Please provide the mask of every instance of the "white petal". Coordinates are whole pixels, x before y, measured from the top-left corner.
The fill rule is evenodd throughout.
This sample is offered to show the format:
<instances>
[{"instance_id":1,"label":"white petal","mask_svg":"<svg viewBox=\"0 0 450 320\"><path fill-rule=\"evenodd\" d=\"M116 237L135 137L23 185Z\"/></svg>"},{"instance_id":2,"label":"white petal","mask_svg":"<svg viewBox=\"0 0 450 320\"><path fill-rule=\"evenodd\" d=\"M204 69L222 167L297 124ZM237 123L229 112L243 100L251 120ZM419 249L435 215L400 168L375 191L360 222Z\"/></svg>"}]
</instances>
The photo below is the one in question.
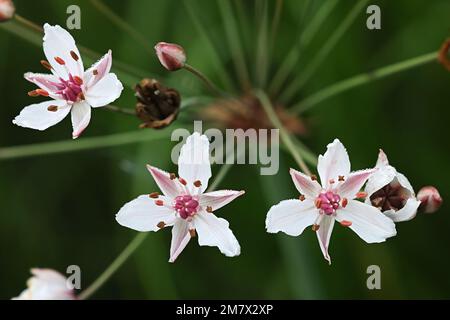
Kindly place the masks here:
<instances>
[{"instance_id":1,"label":"white petal","mask_svg":"<svg viewBox=\"0 0 450 320\"><path fill-rule=\"evenodd\" d=\"M49 24L44 24L44 30L45 34L43 39L44 41L43 45L44 51L48 61L52 66L54 74L67 80L69 71L74 76L83 77L84 69L81 56L76 46L75 41L68 31L62 28L58 25L54 26L50 26ZM61 65L54 60L57 56L65 61L65 65ZM78 57L78 62L73 58L71 54L72 50Z\"/></svg>"},{"instance_id":2,"label":"white petal","mask_svg":"<svg viewBox=\"0 0 450 320\"><path fill-rule=\"evenodd\" d=\"M39 130L45 130L50 127L62 121L72 109L67 105L66 101L57 100L53 100L31 105L24 108L18 116L13 120L13 124L23 127ZM48 108L50 106L58 106L58 111L49 111Z\"/></svg>"},{"instance_id":3,"label":"white petal","mask_svg":"<svg viewBox=\"0 0 450 320\"><path fill-rule=\"evenodd\" d=\"M109 104L113 102L120 97L123 87L122 83L118 79L114 73L110 73L105 76L92 87L88 88L84 94L87 102L94 108L102 107Z\"/></svg>"},{"instance_id":4,"label":"white petal","mask_svg":"<svg viewBox=\"0 0 450 320\"><path fill-rule=\"evenodd\" d=\"M334 217L325 215L322 218L319 229L316 232L320 247L325 259L331 264L331 258L328 252L330 240L334 225L335 221Z\"/></svg>"},{"instance_id":5,"label":"white petal","mask_svg":"<svg viewBox=\"0 0 450 320\"><path fill-rule=\"evenodd\" d=\"M315 180L313 180L308 176L298 171L291 168L290 170L290 174L293 181L298 191L302 194L309 198L313 199L318 196L322 189L321 185Z\"/></svg>"},{"instance_id":6,"label":"white petal","mask_svg":"<svg viewBox=\"0 0 450 320\"><path fill-rule=\"evenodd\" d=\"M212 208L212 210L216 210L226 205L241 195L245 194L245 191L223 190L215 191L207 193L201 195L199 199L199 204L204 208L208 207L208 206Z\"/></svg>"},{"instance_id":7,"label":"white petal","mask_svg":"<svg viewBox=\"0 0 450 320\"><path fill-rule=\"evenodd\" d=\"M161 228L157 227L160 222L164 222L166 226L171 226L175 221L175 212L170 208L163 206L159 206L155 204L155 199L151 199L148 195L141 195L136 199L124 205L117 214L116 217L117 222L121 225L141 232L152 231L157 231ZM170 199L160 196L159 199L165 202L170 202Z\"/></svg>"},{"instance_id":8,"label":"white petal","mask_svg":"<svg viewBox=\"0 0 450 320\"><path fill-rule=\"evenodd\" d=\"M411 196L414 196L415 194L414 190L411 184L407 178L401 173L397 172L396 177L401 186L406 189L410 192Z\"/></svg>"},{"instance_id":9,"label":"white petal","mask_svg":"<svg viewBox=\"0 0 450 320\"><path fill-rule=\"evenodd\" d=\"M104 78L110 72L112 64L112 52L110 49L102 58L95 63L85 72L84 77L85 84L87 88L94 86L97 82Z\"/></svg>"},{"instance_id":10,"label":"white petal","mask_svg":"<svg viewBox=\"0 0 450 320\"><path fill-rule=\"evenodd\" d=\"M147 165L147 168L158 186L163 193L165 195L169 197L174 198L181 194L182 190L180 189L180 185L177 178L173 180L170 178L170 174L158 168Z\"/></svg>"},{"instance_id":11,"label":"white petal","mask_svg":"<svg viewBox=\"0 0 450 320\"><path fill-rule=\"evenodd\" d=\"M377 171L377 169L368 169L364 170L361 170L353 172L348 176L342 184L337 187L337 192L341 198L345 198L354 199L356 195L361 189L367 180L373 173Z\"/></svg>"},{"instance_id":12,"label":"white petal","mask_svg":"<svg viewBox=\"0 0 450 320\"><path fill-rule=\"evenodd\" d=\"M345 220L352 223L350 227L359 237L368 243L376 243L383 242L388 238L396 235L396 230L394 222L383 214L373 206L353 200L349 200L347 206L337 211L336 219L340 222Z\"/></svg>"},{"instance_id":13,"label":"white petal","mask_svg":"<svg viewBox=\"0 0 450 320\"><path fill-rule=\"evenodd\" d=\"M366 184L365 191L368 195L367 199L369 199L372 194L381 189L393 181L397 173L395 169L391 166L382 166L378 167L377 171L373 173Z\"/></svg>"},{"instance_id":14,"label":"white petal","mask_svg":"<svg viewBox=\"0 0 450 320\"><path fill-rule=\"evenodd\" d=\"M223 254L229 257L238 256L240 253L240 246L235 236L229 228L229 223L224 219L216 217L213 213L201 212L195 216L193 221L198 235L198 241L200 246L217 246Z\"/></svg>"},{"instance_id":15,"label":"white petal","mask_svg":"<svg viewBox=\"0 0 450 320\"><path fill-rule=\"evenodd\" d=\"M407 221L411 220L416 216L418 208L421 202L418 200L414 198L409 198L411 199L408 199L404 207L401 209L397 211L391 210L384 211L383 214L384 214L395 222L400 222Z\"/></svg>"},{"instance_id":16,"label":"white petal","mask_svg":"<svg viewBox=\"0 0 450 320\"><path fill-rule=\"evenodd\" d=\"M348 154L345 148L341 142L337 138L327 146L327 150L324 155L320 155L318 161L318 172L320 176L322 186L325 188L329 185L329 181L332 179L337 181L339 176L347 177L350 172L350 162Z\"/></svg>"},{"instance_id":17,"label":"white petal","mask_svg":"<svg viewBox=\"0 0 450 320\"><path fill-rule=\"evenodd\" d=\"M269 211L266 218L266 228L268 233L274 233L283 232L291 236L298 236L303 232L305 228L313 224L318 217L319 213L312 200L306 200L302 201L301 200L285 200L276 205L272 206Z\"/></svg>"},{"instance_id":18,"label":"white petal","mask_svg":"<svg viewBox=\"0 0 450 320\"><path fill-rule=\"evenodd\" d=\"M389 162L387 156L381 148L379 151L378 159L377 160L376 167L381 167L390 165L389 164Z\"/></svg>"},{"instance_id":19,"label":"white petal","mask_svg":"<svg viewBox=\"0 0 450 320\"><path fill-rule=\"evenodd\" d=\"M179 170L179 176L188 182L188 188L193 192L195 192L196 187L193 186L193 183L198 180L201 182L201 192L205 191L208 185L208 181L211 176L211 170L209 156L209 143L208 138L204 135L200 135L197 131L188 137L186 142L181 149L181 150L178 162Z\"/></svg>"},{"instance_id":20,"label":"white petal","mask_svg":"<svg viewBox=\"0 0 450 320\"><path fill-rule=\"evenodd\" d=\"M181 219L177 219L172 229L172 236L169 262L173 263L179 255L182 252L189 242L191 238L189 231L189 223L185 220Z\"/></svg>"},{"instance_id":21,"label":"white petal","mask_svg":"<svg viewBox=\"0 0 450 320\"><path fill-rule=\"evenodd\" d=\"M58 78L52 74L41 74L28 72L24 76L25 79L30 82L35 84L40 88L48 92L50 97L56 100L60 99L60 95L55 94L55 92L59 90L58 89L55 85L55 83L59 83L60 82Z\"/></svg>"},{"instance_id":22,"label":"white petal","mask_svg":"<svg viewBox=\"0 0 450 320\"><path fill-rule=\"evenodd\" d=\"M83 101L74 104L71 111L71 116L73 131L72 135L73 139L78 138L90 123L91 115L91 106L87 102Z\"/></svg>"}]
</instances>

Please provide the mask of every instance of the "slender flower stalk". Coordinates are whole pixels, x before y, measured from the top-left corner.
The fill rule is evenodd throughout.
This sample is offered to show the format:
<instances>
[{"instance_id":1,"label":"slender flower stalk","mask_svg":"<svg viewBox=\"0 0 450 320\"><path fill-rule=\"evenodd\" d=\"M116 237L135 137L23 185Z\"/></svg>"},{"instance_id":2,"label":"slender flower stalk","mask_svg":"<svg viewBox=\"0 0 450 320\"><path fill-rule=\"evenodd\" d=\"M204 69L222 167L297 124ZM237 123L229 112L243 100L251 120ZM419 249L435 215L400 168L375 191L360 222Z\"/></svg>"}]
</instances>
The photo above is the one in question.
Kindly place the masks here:
<instances>
[{"instance_id":1,"label":"slender flower stalk","mask_svg":"<svg viewBox=\"0 0 450 320\"><path fill-rule=\"evenodd\" d=\"M266 94L263 91L259 90L254 92L260 101L268 117L275 127L279 129L281 138L283 142L290 152L301 169L307 174L311 174L311 173L303 158L295 146L289 134L283 126L281 122L276 114L270 101Z\"/></svg>"},{"instance_id":2,"label":"slender flower stalk","mask_svg":"<svg viewBox=\"0 0 450 320\"><path fill-rule=\"evenodd\" d=\"M325 88L297 103L292 106L292 112L296 114L300 114L304 112L325 100L341 93L386 77L404 71L432 62L437 61L438 56L438 52L430 52L432 53L425 54L396 63L377 69L371 72L363 73L344 80L340 81Z\"/></svg>"},{"instance_id":3,"label":"slender flower stalk","mask_svg":"<svg viewBox=\"0 0 450 320\"><path fill-rule=\"evenodd\" d=\"M222 91L207 77L202 72L190 65L186 63L185 63L183 67L186 70L193 74L202 81L205 85L213 94L218 96L221 97L226 97L226 94Z\"/></svg>"},{"instance_id":4,"label":"slender flower stalk","mask_svg":"<svg viewBox=\"0 0 450 320\"><path fill-rule=\"evenodd\" d=\"M89 298L109 280L114 274L128 259L140 246L144 241L149 233L139 233L126 247L95 281L86 289L79 295L79 299L85 300ZM213 192L221 183L228 173L232 166L230 165L222 165L222 166L209 188L208 187L207 192Z\"/></svg>"},{"instance_id":5,"label":"slender flower stalk","mask_svg":"<svg viewBox=\"0 0 450 320\"><path fill-rule=\"evenodd\" d=\"M122 108L114 105L108 105L103 108L105 109L114 112L116 112L122 114L133 116L136 116L136 112L134 110Z\"/></svg>"}]
</instances>

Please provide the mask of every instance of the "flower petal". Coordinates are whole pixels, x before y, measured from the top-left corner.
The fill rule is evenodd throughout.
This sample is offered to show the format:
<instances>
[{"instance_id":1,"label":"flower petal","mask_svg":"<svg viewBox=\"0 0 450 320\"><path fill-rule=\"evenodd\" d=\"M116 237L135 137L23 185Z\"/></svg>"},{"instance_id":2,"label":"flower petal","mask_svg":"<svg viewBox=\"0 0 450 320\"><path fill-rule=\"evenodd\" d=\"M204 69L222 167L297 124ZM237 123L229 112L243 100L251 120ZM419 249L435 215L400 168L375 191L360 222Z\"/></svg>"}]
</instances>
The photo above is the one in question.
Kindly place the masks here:
<instances>
[{"instance_id":1,"label":"flower petal","mask_svg":"<svg viewBox=\"0 0 450 320\"><path fill-rule=\"evenodd\" d=\"M320 247L325 259L331 264L331 258L328 252L330 240L334 225L335 221L335 218L331 216L325 215L324 215L321 220L319 229L316 232Z\"/></svg>"},{"instance_id":2,"label":"flower petal","mask_svg":"<svg viewBox=\"0 0 450 320\"><path fill-rule=\"evenodd\" d=\"M381 189L393 181L397 173L395 169L391 166L382 166L378 167L377 171L372 174L368 180L367 185L366 183L365 191L368 195L367 199L369 199L372 194Z\"/></svg>"},{"instance_id":3,"label":"flower petal","mask_svg":"<svg viewBox=\"0 0 450 320\"><path fill-rule=\"evenodd\" d=\"M69 78L69 72L74 76L83 77L84 69L80 53L79 52L74 40L70 33L58 25L52 26L48 24L44 24L44 30L45 34L43 39L44 41L43 46L44 52L53 69L52 71L56 76L61 77L66 80ZM61 65L55 61L55 58L60 58L64 61L65 65ZM72 56L74 53L77 57L77 60Z\"/></svg>"},{"instance_id":4,"label":"flower petal","mask_svg":"<svg viewBox=\"0 0 450 320\"><path fill-rule=\"evenodd\" d=\"M73 105L71 112L71 117L73 129L72 137L74 139L78 138L90 123L91 115L91 107L87 102L83 101L82 102L78 102Z\"/></svg>"},{"instance_id":5,"label":"flower petal","mask_svg":"<svg viewBox=\"0 0 450 320\"><path fill-rule=\"evenodd\" d=\"M161 228L157 227L160 222L164 222L166 226L170 226L174 224L175 220L175 212L171 209L165 206L159 206L155 204L155 200L150 198L148 195L142 195L134 200L124 205L116 215L116 221L121 225L142 232L153 231L157 231ZM171 200L160 195L159 199L168 202Z\"/></svg>"},{"instance_id":6,"label":"flower petal","mask_svg":"<svg viewBox=\"0 0 450 320\"><path fill-rule=\"evenodd\" d=\"M418 200L414 198L409 198L411 199L408 199L404 207L398 211L390 210L385 211L382 213L391 219L395 222L400 222L407 221L411 220L416 216L418 208L421 202Z\"/></svg>"},{"instance_id":7,"label":"flower petal","mask_svg":"<svg viewBox=\"0 0 450 320\"><path fill-rule=\"evenodd\" d=\"M401 186L409 191L412 196L415 196L415 193L413 188L411 184L407 178L406 177L406 176L401 173L397 172L396 177Z\"/></svg>"},{"instance_id":8,"label":"flower petal","mask_svg":"<svg viewBox=\"0 0 450 320\"><path fill-rule=\"evenodd\" d=\"M293 200L285 200L276 205L272 206L269 211L266 218L266 228L268 233L274 233L283 232L291 236L298 236L303 232L305 228L313 224L318 217L319 213L312 200L307 199L303 201L291 199Z\"/></svg>"},{"instance_id":9,"label":"flower petal","mask_svg":"<svg viewBox=\"0 0 450 320\"><path fill-rule=\"evenodd\" d=\"M225 219L219 218L212 213L204 212L200 212L195 217L193 221L196 230L198 234L198 241L200 246L217 246L223 254L229 257L238 256L240 253L240 246L236 238L233 233L229 228L229 223Z\"/></svg>"},{"instance_id":10,"label":"flower petal","mask_svg":"<svg viewBox=\"0 0 450 320\"><path fill-rule=\"evenodd\" d=\"M300 193L305 195L306 197L314 199L314 198L318 196L322 189L321 185L315 180L313 180L308 176L298 171L291 168L290 170L290 174L293 181L297 189Z\"/></svg>"},{"instance_id":11,"label":"flower petal","mask_svg":"<svg viewBox=\"0 0 450 320\"><path fill-rule=\"evenodd\" d=\"M379 151L378 159L377 160L376 167L380 167L389 166L389 162L387 156L381 148Z\"/></svg>"},{"instance_id":12,"label":"flower petal","mask_svg":"<svg viewBox=\"0 0 450 320\"><path fill-rule=\"evenodd\" d=\"M169 197L174 198L181 194L182 190L180 189L180 185L177 179L172 180L169 173L155 167L148 165L147 164L147 168L158 186L163 193L165 195Z\"/></svg>"},{"instance_id":13,"label":"flower petal","mask_svg":"<svg viewBox=\"0 0 450 320\"><path fill-rule=\"evenodd\" d=\"M318 172L320 176L322 186L325 188L329 186L329 182L332 178L337 181L339 176L347 177L350 172L350 162L348 154L343 144L336 138L334 141L327 146L327 150L324 155L320 155L318 161Z\"/></svg>"},{"instance_id":14,"label":"flower petal","mask_svg":"<svg viewBox=\"0 0 450 320\"><path fill-rule=\"evenodd\" d=\"M353 172L348 176L342 184L337 187L337 192L341 198L345 198L354 199L356 195L361 189L367 180L373 173L377 171L377 169L367 169L365 170L361 170Z\"/></svg>"},{"instance_id":15,"label":"flower petal","mask_svg":"<svg viewBox=\"0 0 450 320\"><path fill-rule=\"evenodd\" d=\"M336 220L340 222L345 220L353 223L349 227L362 239L368 243L376 243L383 242L388 238L396 235L396 230L394 222L383 214L376 208L367 204L353 200L349 200L347 206L337 211Z\"/></svg>"},{"instance_id":16,"label":"flower petal","mask_svg":"<svg viewBox=\"0 0 450 320\"><path fill-rule=\"evenodd\" d=\"M212 210L217 210L222 207L226 205L238 197L244 194L246 191L223 190L215 191L207 193L201 195L199 199L199 204L204 208L208 207L208 206L212 208Z\"/></svg>"},{"instance_id":17,"label":"flower petal","mask_svg":"<svg viewBox=\"0 0 450 320\"><path fill-rule=\"evenodd\" d=\"M177 219L172 229L172 236L169 262L173 263L179 255L182 252L189 242L191 238L189 231L189 223L185 220L181 219Z\"/></svg>"},{"instance_id":18,"label":"flower petal","mask_svg":"<svg viewBox=\"0 0 450 320\"><path fill-rule=\"evenodd\" d=\"M178 161L179 171L179 176L187 181L189 190L193 193L197 188L192 184L198 180L202 183L200 187L202 193L205 191L208 185L208 181L211 176L211 170L209 156L209 139L204 135L200 135L197 131L187 138L186 142L181 149L180 155Z\"/></svg>"},{"instance_id":19,"label":"flower petal","mask_svg":"<svg viewBox=\"0 0 450 320\"><path fill-rule=\"evenodd\" d=\"M50 97L56 100L60 99L60 95L59 95L54 92L58 91L58 89L55 85L60 82L58 78L52 74L43 74L35 73L27 72L29 73L25 73L24 78L28 81L35 84L40 88L48 92Z\"/></svg>"},{"instance_id":20,"label":"flower petal","mask_svg":"<svg viewBox=\"0 0 450 320\"><path fill-rule=\"evenodd\" d=\"M105 106L119 98L123 89L123 85L122 84L114 73L110 73L106 75L93 86L89 87L84 93L87 102L94 108L101 107Z\"/></svg>"},{"instance_id":21,"label":"flower petal","mask_svg":"<svg viewBox=\"0 0 450 320\"><path fill-rule=\"evenodd\" d=\"M112 64L112 52L110 49L102 58L95 63L85 72L84 77L85 84L87 89L95 85L99 81L105 77L110 72Z\"/></svg>"},{"instance_id":22,"label":"flower petal","mask_svg":"<svg viewBox=\"0 0 450 320\"><path fill-rule=\"evenodd\" d=\"M39 130L45 130L50 127L62 121L67 115L70 112L71 108L65 101L59 100L53 100L31 105L24 108L18 116L13 120L13 124L23 127ZM57 106L59 110L55 111L49 111L47 108L51 106Z\"/></svg>"}]
</instances>

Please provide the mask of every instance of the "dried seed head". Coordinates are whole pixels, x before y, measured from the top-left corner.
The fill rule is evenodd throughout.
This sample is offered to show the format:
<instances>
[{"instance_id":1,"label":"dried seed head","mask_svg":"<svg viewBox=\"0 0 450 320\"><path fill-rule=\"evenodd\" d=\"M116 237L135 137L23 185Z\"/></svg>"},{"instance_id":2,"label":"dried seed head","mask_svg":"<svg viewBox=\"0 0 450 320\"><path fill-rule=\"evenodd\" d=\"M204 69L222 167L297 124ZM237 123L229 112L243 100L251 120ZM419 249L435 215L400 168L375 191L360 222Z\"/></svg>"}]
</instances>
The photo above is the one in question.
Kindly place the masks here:
<instances>
[{"instance_id":1,"label":"dried seed head","mask_svg":"<svg viewBox=\"0 0 450 320\"><path fill-rule=\"evenodd\" d=\"M15 7L12 1L10 0L0 0L0 22L4 22L9 20L14 17L15 11Z\"/></svg>"},{"instance_id":2,"label":"dried seed head","mask_svg":"<svg viewBox=\"0 0 450 320\"><path fill-rule=\"evenodd\" d=\"M135 88L137 100L138 100L136 107L136 113L139 119L143 120L142 128L153 128L157 129L166 127L176 119L178 115L181 101L181 98L177 90L171 88L167 88L160 84L157 80L151 79L143 79Z\"/></svg>"},{"instance_id":3,"label":"dried seed head","mask_svg":"<svg viewBox=\"0 0 450 320\"><path fill-rule=\"evenodd\" d=\"M450 50L450 38L446 40L441 47L438 58L439 62L448 70L450 71L450 60L449 56Z\"/></svg>"},{"instance_id":4,"label":"dried seed head","mask_svg":"<svg viewBox=\"0 0 450 320\"><path fill-rule=\"evenodd\" d=\"M437 211L440 207L442 204L443 200L439 193L439 192L435 187L431 186L428 186L421 188L417 195L417 199L421 201L420 207L419 208L422 212L427 213L433 213Z\"/></svg>"},{"instance_id":5,"label":"dried seed head","mask_svg":"<svg viewBox=\"0 0 450 320\"><path fill-rule=\"evenodd\" d=\"M155 46L156 53L158 58L160 62L166 69L170 71L174 71L183 68L185 64L186 60L186 56L183 48L176 44L160 42Z\"/></svg>"}]
</instances>

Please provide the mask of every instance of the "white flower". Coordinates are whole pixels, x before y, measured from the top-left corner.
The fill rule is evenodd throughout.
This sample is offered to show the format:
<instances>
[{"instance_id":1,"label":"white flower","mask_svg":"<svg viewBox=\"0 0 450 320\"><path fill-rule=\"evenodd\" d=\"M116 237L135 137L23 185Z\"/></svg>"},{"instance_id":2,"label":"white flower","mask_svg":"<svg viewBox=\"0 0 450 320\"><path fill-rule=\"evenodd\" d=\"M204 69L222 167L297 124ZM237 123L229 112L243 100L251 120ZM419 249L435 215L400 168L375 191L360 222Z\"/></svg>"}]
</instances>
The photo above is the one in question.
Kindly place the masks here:
<instances>
[{"instance_id":1,"label":"white flower","mask_svg":"<svg viewBox=\"0 0 450 320\"><path fill-rule=\"evenodd\" d=\"M209 142L206 136L195 133L187 139L186 144L182 147L178 163L179 167L179 179L174 175L148 165L147 167L163 194L153 193L149 195L142 195L122 207L116 217L119 224L141 232L157 231L167 226L172 226L172 238L169 262L173 262L184 249L192 237L198 234L198 241L200 246L217 246L223 254L230 257L240 255L240 245L229 227L229 223L224 219L216 217L212 212L224 206L245 192L243 191L224 190L205 193L211 173L209 158Z\"/></svg>"},{"instance_id":2,"label":"white flower","mask_svg":"<svg viewBox=\"0 0 450 320\"><path fill-rule=\"evenodd\" d=\"M379 243L396 234L395 224L375 208L354 199L364 197L360 190L368 178L376 169L372 169L350 172L350 162L346 149L338 139L329 145L324 156L320 155L318 161L318 172L320 176L321 183L320 185L315 177L310 177L293 169L289 171L296 187L301 194L300 199L285 200L274 206L268 212L266 220L266 228L269 233L276 233L281 231L292 236L299 236L307 226L313 225L313 229L317 235L320 247L325 258L331 265L331 259L328 252L329 244L334 224L336 220L342 225L351 229L362 239L368 243Z\"/></svg>"},{"instance_id":3,"label":"white flower","mask_svg":"<svg viewBox=\"0 0 450 320\"><path fill-rule=\"evenodd\" d=\"M365 189L368 195L366 203L378 208L387 216L395 222L407 221L413 219L416 215L420 202L416 197L412 186L406 177L389 164L386 154L380 150L376 167L378 170L369 179Z\"/></svg>"},{"instance_id":4,"label":"white flower","mask_svg":"<svg viewBox=\"0 0 450 320\"><path fill-rule=\"evenodd\" d=\"M27 289L22 292L18 297L13 298L13 300L75 300L76 298L73 290L69 286L65 277L58 272L51 269L39 269L35 268L30 270L33 275L27 282Z\"/></svg>"},{"instance_id":5,"label":"white flower","mask_svg":"<svg viewBox=\"0 0 450 320\"><path fill-rule=\"evenodd\" d=\"M25 73L25 79L37 85L39 89L29 92L29 96L42 96L49 97L53 100L31 105L24 108L21 112L13 121L15 125L42 131L60 122L70 113L73 127L73 139L77 138L89 124L91 117L91 107L96 108L107 105L120 97L123 87L115 74L110 72L112 61L111 50L89 69L85 71L80 54L71 35L65 30L59 26L51 26L45 23L44 27L43 50L48 61L42 61L43 66L51 70L52 74Z\"/></svg>"}]
</instances>

